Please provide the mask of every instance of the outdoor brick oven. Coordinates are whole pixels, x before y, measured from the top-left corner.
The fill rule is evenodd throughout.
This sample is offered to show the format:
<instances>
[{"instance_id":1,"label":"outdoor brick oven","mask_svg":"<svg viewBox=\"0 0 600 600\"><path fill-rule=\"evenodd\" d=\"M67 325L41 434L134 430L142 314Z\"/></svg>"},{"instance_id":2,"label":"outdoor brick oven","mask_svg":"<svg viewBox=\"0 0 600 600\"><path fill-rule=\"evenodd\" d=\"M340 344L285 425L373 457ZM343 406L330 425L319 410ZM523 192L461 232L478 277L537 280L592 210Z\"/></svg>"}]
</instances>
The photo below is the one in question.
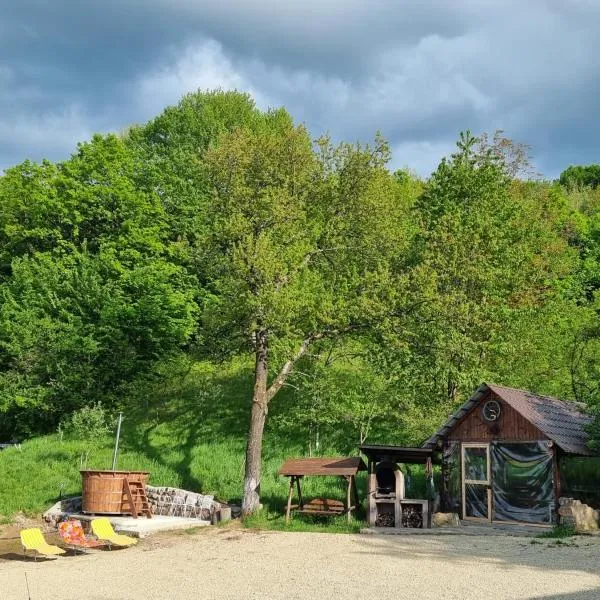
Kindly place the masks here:
<instances>
[{"instance_id":1,"label":"outdoor brick oven","mask_svg":"<svg viewBox=\"0 0 600 600\"><path fill-rule=\"evenodd\" d=\"M394 446L364 445L359 449L368 457L368 465L369 481L367 519L370 526L385 527L429 527L429 501L422 499L406 499L405 494L405 487L404 476L398 465L399 463L418 464L431 464L433 453L430 449L414 448L402 448Z\"/></svg>"}]
</instances>

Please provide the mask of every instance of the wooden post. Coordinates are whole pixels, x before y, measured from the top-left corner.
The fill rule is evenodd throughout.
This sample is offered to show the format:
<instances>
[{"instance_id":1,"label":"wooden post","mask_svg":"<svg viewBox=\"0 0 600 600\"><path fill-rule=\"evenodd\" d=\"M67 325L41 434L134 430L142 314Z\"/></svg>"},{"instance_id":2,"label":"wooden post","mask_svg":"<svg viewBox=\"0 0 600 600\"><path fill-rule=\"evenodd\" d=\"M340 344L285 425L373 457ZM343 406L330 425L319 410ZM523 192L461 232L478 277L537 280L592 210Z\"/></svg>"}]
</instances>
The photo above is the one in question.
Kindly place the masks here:
<instances>
[{"instance_id":1,"label":"wooden post","mask_svg":"<svg viewBox=\"0 0 600 600\"><path fill-rule=\"evenodd\" d=\"M376 500L375 498L377 487L375 468L375 462L369 459L368 478L368 509L367 520L370 527L375 526L377 514Z\"/></svg>"},{"instance_id":2,"label":"wooden post","mask_svg":"<svg viewBox=\"0 0 600 600\"><path fill-rule=\"evenodd\" d=\"M448 500L447 479L448 475L447 470L447 464L446 462L444 448L442 450L441 477L440 496L440 508L441 512L449 512L448 505Z\"/></svg>"},{"instance_id":3,"label":"wooden post","mask_svg":"<svg viewBox=\"0 0 600 600\"><path fill-rule=\"evenodd\" d=\"M295 480L295 476L291 476L290 481L289 492L287 504L286 515L286 523L289 522L291 510L291 505Z\"/></svg>"},{"instance_id":4,"label":"wooden post","mask_svg":"<svg viewBox=\"0 0 600 600\"><path fill-rule=\"evenodd\" d=\"M561 494L560 466L559 462L560 460L560 455L556 444L552 444L553 464L553 476L555 503L555 509L557 517L556 524L560 523L560 518L559 509L560 505L559 501Z\"/></svg>"},{"instance_id":5,"label":"wooden post","mask_svg":"<svg viewBox=\"0 0 600 600\"><path fill-rule=\"evenodd\" d=\"M422 506L422 512L423 528L429 528L430 524L429 517L429 500L425 500L425 501Z\"/></svg>"},{"instance_id":6,"label":"wooden post","mask_svg":"<svg viewBox=\"0 0 600 600\"><path fill-rule=\"evenodd\" d=\"M304 507L303 500L301 489L300 481L301 477L296 477L297 490L299 499L299 506L301 510Z\"/></svg>"},{"instance_id":7,"label":"wooden post","mask_svg":"<svg viewBox=\"0 0 600 600\"><path fill-rule=\"evenodd\" d=\"M347 481L347 488L346 503L347 519L350 523L351 519L351 502L352 480L352 476L344 477Z\"/></svg>"},{"instance_id":8,"label":"wooden post","mask_svg":"<svg viewBox=\"0 0 600 600\"><path fill-rule=\"evenodd\" d=\"M356 510L360 506L360 502L357 489L356 482L356 478L355 476L351 476L351 480L353 493L354 503Z\"/></svg>"}]
</instances>

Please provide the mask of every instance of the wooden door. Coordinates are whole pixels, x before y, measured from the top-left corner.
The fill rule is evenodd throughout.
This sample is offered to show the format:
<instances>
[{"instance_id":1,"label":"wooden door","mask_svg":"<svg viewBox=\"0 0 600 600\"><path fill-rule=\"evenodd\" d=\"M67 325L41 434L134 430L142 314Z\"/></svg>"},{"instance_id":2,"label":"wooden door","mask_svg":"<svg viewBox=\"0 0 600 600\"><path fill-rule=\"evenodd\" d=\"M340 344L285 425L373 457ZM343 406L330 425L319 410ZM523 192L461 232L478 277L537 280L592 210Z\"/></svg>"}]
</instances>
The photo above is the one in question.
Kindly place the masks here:
<instances>
[{"instance_id":1,"label":"wooden door","mask_svg":"<svg viewBox=\"0 0 600 600\"><path fill-rule=\"evenodd\" d=\"M489 444L483 443L463 443L461 447L462 493L463 518L481 521L491 521L492 515L491 496L491 473Z\"/></svg>"}]
</instances>

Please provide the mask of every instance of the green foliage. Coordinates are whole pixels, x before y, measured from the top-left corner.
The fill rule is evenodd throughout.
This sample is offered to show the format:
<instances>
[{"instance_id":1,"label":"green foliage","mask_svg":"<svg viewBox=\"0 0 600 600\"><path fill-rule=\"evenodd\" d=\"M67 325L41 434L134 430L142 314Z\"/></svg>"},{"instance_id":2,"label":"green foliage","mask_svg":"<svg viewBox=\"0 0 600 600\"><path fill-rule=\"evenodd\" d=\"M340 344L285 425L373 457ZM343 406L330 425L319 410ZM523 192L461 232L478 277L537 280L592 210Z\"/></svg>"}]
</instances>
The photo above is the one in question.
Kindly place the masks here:
<instances>
[{"instance_id":1,"label":"green foliage","mask_svg":"<svg viewBox=\"0 0 600 600\"><path fill-rule=\"evenodd\" d=\"M323 448L334 447L343 453L355 454L358 445L370 440L374 431L379 437L386 434L391 435L398 426L397 399L387 388L385 379L374 373L360 356L364 349L359 343L337 344L336 351L324 352L321 360L304 361L299 367L300 373L293 379L292 398L275 399L271 412L275 414L271 427L284 434L293 430L305 453L318 455L323 452ZM293 410L288 409L291 399L293 403Z\"/></svg>"},{"instance_id":2,"label":"green foliage","mask_svg":"<svg viewBox=\"0 0 600 600\"><path fill-rule=\"evenodd\" d=\"M595 508L600 508L600 457L587 457L565 456L560 460L561 494L567 497L573 497ZM592 429L594 436L592 441L589 445L597 451L599 449L597 440L599 439L597 429Z\"/></svg>"},{"instance_id":3,"label":"green foliage","mask_svg":"<svg viewBox=\"0 0 600 600\"><path fill-rule=\"evenodd\" d=\"M78 440L97 441L107 438L111 432L110 416L100 401L92 405L84 407L74 412L69 418L64 420L60 425L59 433Z\"/></svg>"},{"instance_id":4,"label":"green foliage","mask_svg":"<svg viewBox=\"0 0 600 600\"><path fill-rule=\"evenodd\" d=\"M0 477L3 483L0 493L0 514L10 518L17 512L36 515L47 509L62 496L81 495L81 486L80 463L82 455L88 453L88 467L99 469L107 469L111 467L112 453L112 439L98 440L91 448L87 441L69 440L62 440L56 435L37 438L23 444L18 448L10 448L0 452ZM175 470L141 453L133 451L125 447L119 453L119 467L128 470L146 470L151 473L150 480L151 484L177 486L181 485L181 478Z\"/></svg>"},{"instance_id":5,"label":"green foliage","mask_svg":"<svg viewBox=\"0 0 600 600\"><path fill-rule=\"evenodd\" d=\"M507 359L521 365L523 361L518 349L533 331L526 322L542 317L548 302L555 298L561 279L568 276L575 263L575 256L561 234L562 220L555 214L560 211L541 183L521 183L510 178L519 166L513 162L522 155L517 151L508 162L497 139L492 146L485 140L481 141L467 133L460 136L457 152L440 164L414 206L418 229L415 237L412 282L414 293L420 299L415 321L408 323L409 335L402 331L389 360L402 368L399 383L417 402L445 406L448 412L454 403L465 398L483 380L530 386L535 380L535 364L526 363L526 376L517 381L514 369L504 368Z\"/></svg>"},{"instance_id":6,"label":"green foliage","mask_svg":"<svg viewBox=\"0 0 600 600\"><path fill-rule=\"evenodd\" d=\"M327 139L320 142L320 154L315 157L307 132L301 127L295 127L286 112L277 111L268 114L257 131L242 129L226 134L206 154L204 160L214 194L208 213L209 223L198 257L199 279L208 282L203 300L202 340L211 351L234 352L250 348L251 336L261 327L269 331L271 351L285 356L296 350L303 338L315 333L358 325L381 310L384 288L390 293L391 283L385 253L400 253L405 244L401 218L403 207L396 196L393 180L383 168L388 152L385 142L378 140L375 148L333 147Z\"/></svg>"},{"instance_id":7,"label":"green foliage","mask_svg":"<svg viewBox=\"0 0 600 600\"><path fill-rule=\"evenodd\" d=\"M177 105L166 108L163 113L143 126L131 128L124 142L137 158L136 186L159 197L168 223L167 236L172 243L171 251L178 261L188 262L206 228L205 211L210 202L210 185L202 165L202 155L222 135L240 127L253 128L262 118L253 101L248 95L236 92L208 91L188 94Z\"/></svg>"},{"instance_id":8,"label":"green foliage","mask_svg":"<svg viewBox=\"0 0 600 600\"><path fill-rule=\"evenodd\" d=\"M0 364L5 368L0 373L0 432L5 435L26 436L32 432L53 429L64 414L97 400L111 401L124 383L152 367L158 357L174 352L193 333L195 310L191 291L180 268L159 259L139 263L127 270L108 252L95 255L75 251L61 258L44 252L13 261L13 275L0 292L3 301L0 307Z\"/></svg>"},{"instance_id":9,"label":"green foliage","mask_svg":"<svg viewBox=\"0 0 600 600\"><path fill-rule=\"evenodd\" d=\"M96 135L63 163L24 163L8 169L0 181L0 438L25 438L54 430L61 421L78 430L102 430L101 423L82 425L100 403L108 412L122 407L136 416L126 422L126 445L139 456L162 462L170 480L238 499L254 375L247 356L256 350L259 337L266 345L271 420L266 425L262 494L270 508L286 493L275 472L288 454L355 451L361 440L418 445L483 379L575 399L599 409L600 192L597 165L567 168L558 184L535 180L527 148L501 136L461 134L455 154L443 160L427 182L406 169L389 172L389 145L378 134L371 145L334 144L326 137L316 140L283 109L261 112L247 94L217 91L192 93L145 125L133 127L124 136ZM591 428L593 446L600 445L600 419ZM74 450L79 441L62 442Z\"/></svg>"},{"instance_id":10,"label":"green foliage","mask_svg":"<svg viewBox=\"0 0 600 600\"><path fill-rule=\"evenodd\" d=\"M539 534L536 538L553 539L561 539L573 537L576 533L575 528L570 525L556 525L552 530Z\"/></svg>"},{"instance_id":11,"label":"green foliage","mask_svg":"<svg viewBox=\"0 0 600 600\"><path fill-rule=\"evenodd\" d=\"M0 181L0 267L5 279L0 291L0 437L23 437L55 428L63 415L97 400L114 402L122 385L151 367L158 358L178 350L190 337L195 328L196 309L194 279L168 258L164 210L156 193L140 190L135 183L138 161L120 138L96 136L69 160L58 165L25 163L8 171Z\"/></svg>"},{"instance_id":12,"label":"green foliage","mask_svg":"<svg viewBox=\"0 0 600 600\"><path fill-rule=\"evenodd\" d=\"M588 187L597 188L600 184L600 165L596 164L585 166L570 166L561 173L559 179L560 184L570 189L584 187Z\"/></svg>"}]
</instances>

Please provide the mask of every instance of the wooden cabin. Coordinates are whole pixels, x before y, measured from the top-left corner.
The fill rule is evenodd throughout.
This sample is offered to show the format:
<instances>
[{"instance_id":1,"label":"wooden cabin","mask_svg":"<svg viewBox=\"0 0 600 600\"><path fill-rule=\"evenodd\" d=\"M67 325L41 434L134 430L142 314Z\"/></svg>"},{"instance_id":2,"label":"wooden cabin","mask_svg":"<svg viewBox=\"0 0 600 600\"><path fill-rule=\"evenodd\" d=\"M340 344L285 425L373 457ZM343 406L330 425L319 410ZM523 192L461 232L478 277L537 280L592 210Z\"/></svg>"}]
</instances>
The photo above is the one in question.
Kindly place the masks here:
<instances>
[{"instance_id":1,"label":"wooden cabin","mask_svg":"<svg viewBox=\"0 0 600 600\"><path fill-rule=\"evenodd\" d=\"M457 512L461 518L485 522L515 522L550 525L557 521L558 500L561 495L559 465L562 456L588 456L593 454L586 446L588 437L585 427L590 421L580 405L554 398L536 395L527 391L495 385L482 384L476 391L422 447L442 452L442 470L441 503L443 512Z\"/></svg>"}]
</instances>

